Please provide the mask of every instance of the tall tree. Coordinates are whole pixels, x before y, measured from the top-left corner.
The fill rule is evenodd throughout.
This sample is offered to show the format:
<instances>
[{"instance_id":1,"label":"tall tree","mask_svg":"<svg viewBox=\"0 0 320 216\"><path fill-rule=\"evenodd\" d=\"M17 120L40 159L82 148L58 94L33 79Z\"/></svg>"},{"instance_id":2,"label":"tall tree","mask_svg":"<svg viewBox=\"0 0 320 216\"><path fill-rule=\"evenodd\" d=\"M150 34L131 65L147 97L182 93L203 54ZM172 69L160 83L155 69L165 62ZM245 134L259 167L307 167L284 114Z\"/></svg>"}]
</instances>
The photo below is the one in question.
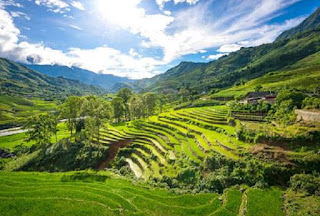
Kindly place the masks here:
<instances>
[{"instance_id":1,"label":"tall tree","mask_svg":"<svg viewBox=\"0 0 320 216\"><path fill-rule=\"evenodd\" d=\"M80 118L82 113L82 107L84 99L80 97L74 96L70 96L66 101L61 107L61 114L60 112L61 117L66 119L68 128L70 131L72 137L73 134L73 130L76 129L78 122L80 122Z\"/></svg>"},{"instance_id":2,"label":"tall tree","mask_svg":"<svg viewBox=\"0 0 320 216\"><path fill-rule=\"evenodd\" d=\"M129 117L130 112L129 107L129 101L131 97L133 94L132 90L128 88L125 88L121 89L118 93L118 97L121 97L123 99L125 106L125 116L126 120L130 120L130 115Z\"/></svg>"},{"instance_id":3,"label":"tall tree","mask_svg":"<svg viewBox=\"0 0 320 216\"><path fill-rule=\"evenodd\" d=\"M166 95L162 94L161 93L158 97L159 101L159 110L161 114L163 111L164 106L168 101L168 99Z\"/></svg>"},{"instance_id":4,"label":"tall tree","mask_svg":"<svg viewBox=\"0 0 320 216\"><path fill-rule=\"evenodd\" d=\"M51 138L53 134L54 122L52 119L52 117L47 114L43 114L35 116L34 116L28 119L27 123L25 127L29 129L26 140L27 142L34 141L39 145L41 146L50 143Z\"/></svg>"},{"instance_id":5,"label":"tall tree","mask_svg":"<svg viewBox=\"0 0 320 216\"><path fill-rule=\"evenodd\" d=\"M126 111L126 109L124 101L121 97L117 97L113 99L111 103L113 108L114 118L116 118L118 123L120 122Z\"/></svg>"},{"instance_id":6,"label":"tall tree","mask_svg":"<svg viewBox=\"0 0 320 216\"><path fill-rule=\"evenodd\" d=\"M129 102L130 106L130 112L132 117L136 119L139 118L143 117L144 113L144 104L141 96L136 94L135 94L130 98Z\"/></svg>"},{"instance_id":7,"label":"tall tree","mask_svg":"<svg viewBox=\"0 0 320 216\"><path fill-rule=\"evenodd\" d=\"M149 116L153 115L155 112L158 100L157 95L154 93L148 92L143 95L143 100L145 108L145 114L146 112L147 116Z\"/></svg>"},{"instance_id":8,"label":"tall tree","mask_svg":"<svg viewBox=\"0 0 320 216\"><path fill-rule=\"evenodd\" d=\"M52 114L49 114L48 117L48 124L50 132L55 136L55 140L57 144L58 139L57 138L57 132L59 131L58 128L58 123L59 121L56 115Z\"/></svg>"},{"instance_id":9,"label":"tall tree","mask_svg":"<svg viewBox=\"0 0 320 216\"><path fill-rule=\"evenodd\" d=\"M92 96L88 96L85 101L82 109L84 114L86 115L85 123L86 129L87 132L89 137L97 137L98 143L100 143L100 130L101 128L111 117L112 110L109 104L105 100L97 98L98 97Z\"/></svg>"}]
</instances>

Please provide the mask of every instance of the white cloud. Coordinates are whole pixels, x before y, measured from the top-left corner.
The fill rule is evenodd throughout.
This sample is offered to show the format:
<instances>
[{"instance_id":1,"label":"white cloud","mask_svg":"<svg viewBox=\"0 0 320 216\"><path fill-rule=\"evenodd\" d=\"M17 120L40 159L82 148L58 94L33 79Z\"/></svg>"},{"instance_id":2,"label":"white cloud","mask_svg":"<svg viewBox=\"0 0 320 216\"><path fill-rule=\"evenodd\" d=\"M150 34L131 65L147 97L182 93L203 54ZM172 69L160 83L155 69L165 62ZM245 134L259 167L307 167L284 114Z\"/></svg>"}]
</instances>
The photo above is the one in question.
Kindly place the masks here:
<instances>
[{"instance_id":1,"label":"white cloud","mask_svg":"<svg viewBox=\"0 0 320 216\"><path fill-rule=\"evenodd\" d=\"M164 9L163 8L165 4L166 3L172 1L170 0L156 0L156 2L159 6L160 9Z\"/></svg>"},{"instance_id":2,"label":"white cloud","mask_svg":"<svg viewBox=\"0 0 320 216\"><path fill-rule=\"evenodd\" d=\"M129 50L129 55L133 57L141 57L141 55L132 48Z\"/></svg>"},{"instance_id":3,"label":"white cloud","mask_svg":"<svg viewBox=\"0 0 320 216\"><path fill-rule=\"evenodd\" d=\"M22 12L16 11L11 11L10 13L12 17L16 18L21 17L22 17L27 20L30 20L30 17L26 14Z\"/></svg>"},{"instance_id":4,"label":"white cloud","mask_svg":"<svg viewBox=\"0 0 320 216\"><path fill-rule=\"evenodd\" d=\"M0 56L21 62L39 64L54 64L70 66L75 66L90 70L99 73L105 73L134 78L138 78L151 77L157 71L157 66L162 65L163 63L152 58L146 57L142 57L133 49L130 50L129 54L125 54L117 50L107 46L98 47L93 49L70 48L67 52L56 50L46 46L42 43L37 43L19 42L19 38L23 37L18 28L15 27L13 20L9 13L0 7Z\"/></svg>"},{"instance_id":5,"label":"white cloud","mask_svg":"<svg viewBox=\"0 0 320 216\"><path fill-rule=\"evenodd\" d=\"M7 0L3 1L5 0L0 0L0 7L8 6L12 6L20 8L23 8L22 4L15 2L15 0Z\"/></svg>"},{"instance_id":6,"label":"white cloud","mask_svg":"<svg viewBox=\"0 0 320 216\"><path fill-rule=\"evenodd\" d=\"M38 64L58 64L70 66L76 66L96 72L109 73L122 76L127 76L136 78L149 77L158 72L160 66L168 64L184 55L200 53L204 53L208 49L216 48L219 52L229 53L243 47L254 46L273 41L281 32L298 24L304 18L298 18L271 25L265 24L269 19L275 18L280 10L298 0L256 0L254 4L249 0L228 0L228 6L223 13L212 17L212 1L202 2L172 14L163 12L155 14L148 14L146 10L140 6L141 0L97 0L101 14L109 27L125 30L140 37L142 46L148 49L159 48L163 51L163 58L159 60L149 57L145 57L131 48L128 53L123 53L116 49L107 46L103 46L90 49L71 48L65 52L52 49L41 43L32 44L27 42L19 41L24 37L15 26L11 15L0 7L0 56L23 62L31 60ZM39 5L43 5L56 12L63 13L70 10L70 5L60 0L35 0ZM202 58L210 60L217 59L225 54L219 53ZM156 0L159 5L169 1L163 0ZM74 24L69 27L82 29ZM190 4L196 3L196 1L184 1Z\"/></svg>"},{"instance_id":7,"label":"white cloud","mask_svg":"<svg viewBox=\"0 0 320 216\"><path fill-rule=\"evenodd\" d=\"M80 10L84 11L85 9L85 8L81 2L77 1L72 1L70 4L74 7Z\"/></svg>"},{"instance_id":8,"label":"white cloud","mask_svg":"<svg viewBox=\"0 0 320 216\"><path fill-rule=\"evenodd\" d=\"M225 53L234 52L240 49L241 47L241 45L237 44L226 44L228 45L224 45L220 47L217 51L220 52Z\"/></svg>"},{"instance_id":9,"label":"white cloud","mask_svg":"<svg viewBox=\"0 0 320 216\"><path fill-rule=\"evenodd\" d=\"M71 27L77 30L83 31L81 30L84 30L80 27L76 25L71 25L73 24L69 25Z\"/></svg>"},{"instance_id":10,"label":"white cloud","mask_svg":"<svg viewBox=\"0 0 320 216\"><path fill-rule=\"evenodd\" d=\"M35 0L35 4L39 5L40 6L44 6L49 8L49 10L55 13L65 13L66 11L70 11L69 4L64 1L60 0Z\"/></svg>"},{"instance_id":11,"label":"white cloud","mask_svg":"<svg viewBox=\"0 0 320 216\"><path fill-rule=\"evenodd\" d=\"M220 53L218 54L210 55L205 59L210 60L216 60L223 56L228 55L225 53Z\"/></svg>"},{"instance_id":12,"label":"white cloud","mask_svg":"<svg viewBox=\"0 0 320 216\"><path fill-rule=\"evenodd\" d=\"M187 3L191 5L195 4L200 0L174 0L175 4L182 3L186 2Z\"/></svg>"},{"instance_id":13,"label":"white cloud","mask_svg":"<svg viewBox=\"0 0 320 216\"><path fill-rule=\"evenodd\" d=\"M191 5L195 4L200 0L173 0L175 4L182 3L187 3ZM160 9L163 9L165 4L168 2L173 1L171 0L156 0L156 2L159 6Z\"/></svg>"}]
</instances>

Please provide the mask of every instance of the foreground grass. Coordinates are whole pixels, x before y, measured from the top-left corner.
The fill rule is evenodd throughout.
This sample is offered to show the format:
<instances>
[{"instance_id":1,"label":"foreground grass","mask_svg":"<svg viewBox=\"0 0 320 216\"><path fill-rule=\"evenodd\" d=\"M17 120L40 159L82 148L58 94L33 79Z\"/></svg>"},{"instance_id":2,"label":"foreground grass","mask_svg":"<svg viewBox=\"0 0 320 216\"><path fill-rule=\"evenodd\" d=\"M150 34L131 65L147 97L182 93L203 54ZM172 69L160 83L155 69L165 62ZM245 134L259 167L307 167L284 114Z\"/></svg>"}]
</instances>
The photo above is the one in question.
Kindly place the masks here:
<instances>
[{"instance_id":1,"label":"foreground grass","mask_svg":"<svg viewBox=\"0 0 320 216\"><path fill-rule=\"evenodd\" d=\"M267 216L271 215L276 216L284 216L284 214L282 210L281 210L283 206L282 191L281 190L276 188L272 188L272 189L265 190L255 189L249 189L247 193L247 211L246 215L249 216L255 216L257 215L262 216Z\"/></svg>"},{"instance_id":2,"label":"foreground grass","mask_svg":"<svg viewBox=\"0 0 320 216\"><path fill-rule=\"evenodd\" d=\"M166 190L151 188L142 183L133 183L121 178L110 172L80 172L58 173L51 174L45 173L5 172L0 172L0 209L1 215L99 215L212 215L237 215L239 211L242 197L242 193L237 189L231 189L222 196L224 200L219 200L219 195L215 193L207 194L194 194L175 195ZM280 202L279 196L280 190L273 195L274 191L252 189L248 194L248 215L255 211L261 212L261 209L278 208L274 210L265 212L270 214L259 214L262 215L281 215ZM261 196L258 200L254 195ZM257 199L253 203L251 199ZM256 208L261 205L260 209ZM257 190L257 194L253 193Z\"/></svg>"}]
</instances>

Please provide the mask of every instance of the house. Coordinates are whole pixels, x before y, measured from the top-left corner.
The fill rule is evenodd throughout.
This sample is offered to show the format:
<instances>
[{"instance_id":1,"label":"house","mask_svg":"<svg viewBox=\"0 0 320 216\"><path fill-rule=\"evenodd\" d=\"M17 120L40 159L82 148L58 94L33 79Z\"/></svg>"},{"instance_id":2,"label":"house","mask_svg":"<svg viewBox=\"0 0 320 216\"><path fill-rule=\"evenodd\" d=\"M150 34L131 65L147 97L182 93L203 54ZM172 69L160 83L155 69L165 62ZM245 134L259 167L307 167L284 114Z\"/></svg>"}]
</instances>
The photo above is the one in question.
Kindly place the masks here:
<instances>
[{"instance_id":1,"label":"house","mask_svg":"<svg viewBox=\"0 0 320 216\"><path fill-rule=\"evenodd\" d=\"M274 104L276 98L276 94L273 94L269 92L249 92L245 97L240 103L246 104L250 103L251 104L256 104L260 101L265 101L271 104Z\"/></svg>"},{"instance_id":2,"label":"house","mask_svg":"<svg viewBox=\"0 0 320 216\"><path fill-rule=\"evenodd\" d=\"M273 95L269 95L265 96L262 100L267 102L271 104L274 104L275 102L276 96L274 93Z\"/></svg>"}]
</instances>

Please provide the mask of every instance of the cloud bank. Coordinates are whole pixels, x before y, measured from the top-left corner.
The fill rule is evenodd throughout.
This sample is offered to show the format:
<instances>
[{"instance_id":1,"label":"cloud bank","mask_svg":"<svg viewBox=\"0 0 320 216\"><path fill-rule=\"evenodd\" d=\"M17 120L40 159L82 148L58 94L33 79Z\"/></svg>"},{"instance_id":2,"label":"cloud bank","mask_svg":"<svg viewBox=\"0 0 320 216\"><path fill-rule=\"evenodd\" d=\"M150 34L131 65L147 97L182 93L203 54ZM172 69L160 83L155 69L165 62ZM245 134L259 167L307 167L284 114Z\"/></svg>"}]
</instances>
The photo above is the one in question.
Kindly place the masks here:
<instances>
[{"instance_id":1,"label":"cloud bank","mask_svg":"<svg viewBox=\"0 0 320 216\"><path fill-rule=\"evenodd\" d=\"M7 11L8 2L17 7L22 6L13 1L0 1L0 56L26 63L43 64L55 64L79 67L99 73L106 73L133 78L139 78L150 77L159 73L159 68L186 55L204 53L209 49L214 48L219 53L202 57L208 60L214 60L228 53L238 50L242 47L254 46L273 41L280 33L299 24L304 18L296 18L280 23L266 24L272 19L278 16L281 10L298 1L299 0L258 0L254 1L248 0L239 1L235 0L222 1L229 6L224 10L219 12L219 16L211 17L212 5L217 1L193 0L172 0L174 4L185 3L189 7L176 11L161 11L170 0L155 0L161 12L149 14L146 9L141 7L141 0L97 0L102 18L108 26L126 31L141 38L141 47L145 49L162 49L163 55L161 59L144 56L131 48L125 53L106 45L90 49L83 49L71 46L67 51L58 50L45 46L43 42L31 43L23 40L23 36L20 31L15 25L14 18L19 17L30 17L26 14ZM34 0L35 4L45 8L54 13L68 14L72 7L80 11L85 10L85 6L79 1L45 0ZM84 30L77 25L70 24L71 29Z\"/></svg>"}]
</instances>

